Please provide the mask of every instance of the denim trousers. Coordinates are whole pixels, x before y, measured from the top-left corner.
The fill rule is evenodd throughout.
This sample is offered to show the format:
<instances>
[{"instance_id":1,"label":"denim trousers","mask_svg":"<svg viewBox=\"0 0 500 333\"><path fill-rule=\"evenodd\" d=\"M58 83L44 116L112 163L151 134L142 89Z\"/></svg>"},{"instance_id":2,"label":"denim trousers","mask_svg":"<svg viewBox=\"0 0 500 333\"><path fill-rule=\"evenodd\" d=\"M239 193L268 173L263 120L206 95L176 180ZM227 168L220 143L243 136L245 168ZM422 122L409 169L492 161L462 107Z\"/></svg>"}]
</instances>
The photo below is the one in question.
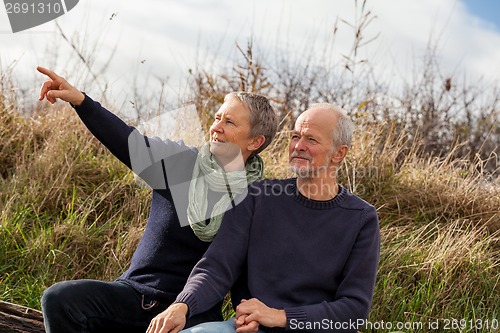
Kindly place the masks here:
<instances>
[{"instance_id":1,"label":"denim trousers","mask_svg":"<svg viewBox=\"0 0 500 333\"><path fill-rule=\"evenodd\" d=\"M236 333L236 326L234 322L234 317L226 321L208 322L202 323L192 327L183 330L179 333ZM265 333L263 330L259 329L256 333Z\"/></svg>"},{"instance_id":2,"label":"denim trousers","mask_svg":"<svg viewBox=\"0 0 500 333\"><path fill-rule=\"evenodd\" d=\"M161 303L146 297L124 282L106 282L95 280L74 280L56 283L44 291L41 301L46 333L115 333L144 333L147 329L152 318L167 308L169 304ZM186 327L190 327L201 322L223 320L220 311L212 310L193 317L188 320Z\"/></svg>"}]
</instances>

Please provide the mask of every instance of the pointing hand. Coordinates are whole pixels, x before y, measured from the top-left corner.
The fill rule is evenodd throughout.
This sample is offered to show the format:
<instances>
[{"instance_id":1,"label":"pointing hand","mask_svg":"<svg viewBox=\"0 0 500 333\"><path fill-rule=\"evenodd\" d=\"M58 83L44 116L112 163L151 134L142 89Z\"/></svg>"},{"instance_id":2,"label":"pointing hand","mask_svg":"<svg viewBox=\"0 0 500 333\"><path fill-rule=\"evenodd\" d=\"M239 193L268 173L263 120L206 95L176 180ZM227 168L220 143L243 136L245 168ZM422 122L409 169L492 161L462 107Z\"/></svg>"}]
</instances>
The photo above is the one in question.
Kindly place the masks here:
<instances>
[{"instance_id":1,"label":"pointing hand","mask_svg":"<svg viewBox=\"0 0 500 333\"><path fill-rule=\"evenodd\" d=\"M80 105L85 99L85 95L80 91L70 84L62 77L61 77L54 72L43 67L38 66L37 69L39 72L49 77L49 80L45 81L42 85L40 92L39 99L41 102L45 97L50 103L54 104L58 98L62 100L70 103L76 106Z\"/></svg>"}]
</instances>

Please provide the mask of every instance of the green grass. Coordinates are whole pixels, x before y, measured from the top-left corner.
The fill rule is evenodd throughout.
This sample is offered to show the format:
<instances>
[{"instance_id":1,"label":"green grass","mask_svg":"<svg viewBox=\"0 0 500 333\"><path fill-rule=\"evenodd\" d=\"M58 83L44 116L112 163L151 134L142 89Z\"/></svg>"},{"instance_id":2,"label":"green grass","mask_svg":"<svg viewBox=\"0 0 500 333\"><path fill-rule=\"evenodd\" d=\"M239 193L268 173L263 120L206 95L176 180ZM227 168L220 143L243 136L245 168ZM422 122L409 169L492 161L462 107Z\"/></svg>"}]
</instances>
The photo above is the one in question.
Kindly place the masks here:
<instances>
[{"instance_id":1,"label":"green grass","mask_svg":"<svg viewBox=\"0 0 500 333\"><path fill-rule=\"evenodd\" d=\"M472 228L458 222L445 225L430 223L418 228L398 227L382 228L383 242L380 267L373 306L370 317L373 322L386 318L392 322L424 323L426 328L429 322L439 321L442 329L447 321L454 319L472 321L498 318L499 267L497 250L491 247L493 240L485 229ZM470 326L468 332L483 332L486 330L473 330Z\"/></svg>"},{"instance_id":2,"label":"green grass","mask_svg":"<svg viewBox=\"0 0 500 333\"><path fill-rule=\"evenodd\" d=\"M425 327L407 330L412 332L429 331L425 326L437 321L442 326L454 319L468 321L499 319L500 261L498 235L500 198L498 186L486 190L477 185L480 177L474 168L443 159L422 159L417 151L412 152L403 160L393 159L405 143L390 137L385 139L393 143L382 150L367 149L368 143L374 141L373 130L366 130L364 136L359 134L341 175L342 183L376 206L381 219L382 249L378 279L369 323L423 323ZM10 142L17 142L2 149L9 153L12 167L0 182L2 205L0 232L0 293L3 300L39 309L39 300L44 289L58 280L88 278L113 280L125 269L142 233L150 203L149 191L137 185L131 173L95 141L71 112L63 111L31 123L10 121L11 132L29 138L22 143L14 137ZM283 133L264 156L269 177L283 177L288 174L285 155L287 135ZM463 332L494 332L498 330L470 329ZM64 129L56 130L61 121L70 124ZM228 315L232 312L229 306L225 311ZM42 139L35 133L44 133ZM379 329L373 331L392 331Z\"/></svg>"}]
</instances>

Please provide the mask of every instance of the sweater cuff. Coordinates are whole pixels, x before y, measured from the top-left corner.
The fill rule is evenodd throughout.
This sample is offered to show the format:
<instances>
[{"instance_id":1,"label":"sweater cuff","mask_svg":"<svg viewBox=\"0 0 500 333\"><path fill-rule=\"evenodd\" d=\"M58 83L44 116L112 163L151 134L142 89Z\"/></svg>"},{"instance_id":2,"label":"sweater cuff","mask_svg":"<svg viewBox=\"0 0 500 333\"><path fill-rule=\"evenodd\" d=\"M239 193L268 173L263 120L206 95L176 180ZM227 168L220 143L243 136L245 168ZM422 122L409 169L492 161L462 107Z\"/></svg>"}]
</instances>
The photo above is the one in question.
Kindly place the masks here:
<instances>
[{"instance_id":1,"label":"sweater cuff","mask_svg":"<svg viewBox=\"0 0 500 333\"><path fill-rule=\"evenodd\" d=\"M296 325L297 322L303 322L307 320L307 316L306 311L302 308L285 308L284 310L286 314L286 317L287 325L286 329L290 329L291 325L291 323Z\"/></svg>"},{"instance_id":2,"label":"sweater cuff","mask_svg":"<svg viewBox=\"0 0 500 333\"><path fill-rule=\"evenodd\" d=\"M193 294L185 292L181 292L177 297L174 302L175 303L183 303L187 304L188 308L188 313L187 318L189 318L194 315L198 314L198 307L197 302Z\"/></svg>"},{"instance_id":3,"label":"sweater cuff","mask_svg":"<svg viewBox=\"0 0 500 333\"><path fill-rule=\"evenodd\" d=\"M84 99L81 104L77 106L72 104L73 103L69 103L74 109L78 111L80 108L84 107L93 102L93 101L90 97L89 98L85 92L81 92L84 94Z\"/></svg>"}]
</instances>

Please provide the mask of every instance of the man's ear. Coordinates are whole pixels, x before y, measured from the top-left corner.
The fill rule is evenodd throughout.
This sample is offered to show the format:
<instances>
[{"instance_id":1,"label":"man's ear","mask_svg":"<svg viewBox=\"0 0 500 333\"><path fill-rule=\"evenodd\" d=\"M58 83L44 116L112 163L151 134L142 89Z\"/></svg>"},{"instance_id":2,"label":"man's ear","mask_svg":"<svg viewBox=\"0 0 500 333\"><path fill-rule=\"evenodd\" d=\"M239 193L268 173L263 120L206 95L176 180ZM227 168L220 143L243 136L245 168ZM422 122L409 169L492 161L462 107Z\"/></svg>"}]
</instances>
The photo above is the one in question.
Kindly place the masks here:
<instances>
[{"instance_id":1,"label":"man's ear","mask_svg":"<svg viewBox=\"0 0 500 333\"><path fill-rule=\"evenodd\" d=\"M337 147L332 155L331 160L332 163L335 164L339 164L346 156L349 150L347 145L342 145L338 147Z\"/></svg>"},{"instance_id":2,"label":"man's ear","mask_svg":"<svg viewBox=\"0 0 500 333\"><path fill-rule=\"evenodd\" d=\"M247 147L247 149L251 152L253 152L257 150L264 144L265 140L265 139L264 135L260 135L253 137L250 141Z\"/></svg>"}]
</instances>

